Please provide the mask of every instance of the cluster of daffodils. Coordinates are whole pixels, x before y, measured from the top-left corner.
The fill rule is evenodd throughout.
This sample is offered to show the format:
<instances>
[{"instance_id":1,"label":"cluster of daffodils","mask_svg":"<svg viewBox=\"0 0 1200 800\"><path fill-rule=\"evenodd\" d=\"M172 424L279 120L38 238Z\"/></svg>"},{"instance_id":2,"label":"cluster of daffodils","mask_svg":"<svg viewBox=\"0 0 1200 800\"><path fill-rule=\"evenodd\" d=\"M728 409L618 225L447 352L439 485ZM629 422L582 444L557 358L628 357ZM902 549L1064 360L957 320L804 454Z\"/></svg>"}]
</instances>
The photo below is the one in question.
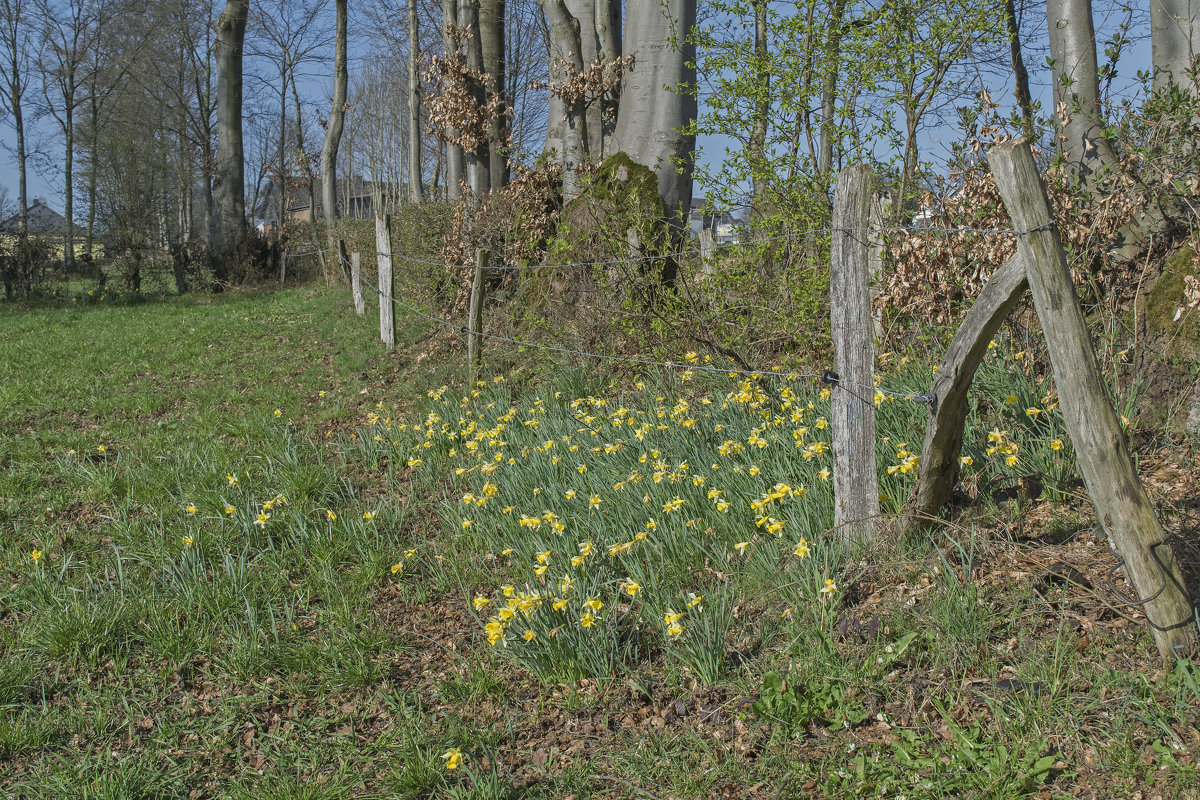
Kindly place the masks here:
<instances>
[{"instance_id":1,"label":"cluster of daffodils","mask_svg":"<svg viewBox=\"0 0 1200 800\"><path fill-rule=\"evenodd\" d=\"M765 579L779 567L824 572L809 576L816 584L836 570L835 550L822 534L832 525L831 444L827 390L808 394L783 374L764 378L736 376L725 392L664 394L639 383L625 393L571 398L555 392L513 403L504 379L477 385L457 398L444 386L429 393L429 405L411 419L394 418L378 408L348 447L367 448L373 441L398 442L392 461L450 487L440 514L464 547L486 555L501 571L501 585L480 589L471 604L491 646L513 653L562 649L567 638L578 648L613 639L614 626L661 630L664 644L689 640L689 616L702 612L701 596L717 580L749 582ZM897 477L915 480L915 457L904 451L908 466ZM827 557L807 559L810 547Z\"/></svg>"},{"instance_id":2,"label":"cluster of daffodils","mask_svg":"<svg viewBox=\"0 0 1200 800\"><path fill-rule=\"evenodd\" d=\"M688 613L703 613L703 595L698 595L689 591L683 611L678 612L671 608L667 608L663 615L663 619L666 635L673 639L681 636L686 628L684 621Z\"/></svg>"}]
</instances>

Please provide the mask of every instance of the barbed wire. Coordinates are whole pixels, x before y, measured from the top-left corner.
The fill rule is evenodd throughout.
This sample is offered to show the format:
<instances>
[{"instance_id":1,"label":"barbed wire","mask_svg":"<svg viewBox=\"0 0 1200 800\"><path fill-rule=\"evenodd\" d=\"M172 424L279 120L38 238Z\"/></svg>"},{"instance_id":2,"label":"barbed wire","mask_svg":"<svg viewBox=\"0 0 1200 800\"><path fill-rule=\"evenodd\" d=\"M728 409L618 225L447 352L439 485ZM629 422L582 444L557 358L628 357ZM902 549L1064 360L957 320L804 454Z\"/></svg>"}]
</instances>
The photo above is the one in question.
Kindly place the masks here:
<instances>
[{"instance_id":1,"label":"barbed wire","mask_svg":"<svg viewBox=\"0 0 1200 800\"><path fill-rule=\"evenodd\" d=\"M875 394L903 399L921 404L932 405L937 401L934 393L897 392L870 385L842 380L837 374L830 370L819 373L784 372L773 370L748 370L636 358L595 353L569 348L558 347L472 330L468 327L427 313L418 308L388 294L360 275L360 280L379 296L380 300L386 300L424 319L469 335L544 351L598 360L723 375L729 377L739 375L759 379L771 377L784 379L792 382L802 379L817 379L831 388L855 387L868 390ZM874 397L867 398L846 388L850 393L864 402L874 402Z\"/></svg>"},{"instance_id":2,"label":"barbed wire","mask_svg":"<svg viewBox=\"0 0 1200 800\"><path fill-rule=\"evenodd\" d=\"M794 232L744 241L716 243L712 245L713 250L737 247L744 247L806 237L817 234L842 233L874 233L1003 235L1023 236L1052 227L1055 223L1051 222L1026 231L1003 228L978 228L967 226L950 227L917 225L903 226L862 226L858 227L832 226L816 227ZM673 251L656 254L632 257L624 257L600 261L521 265L490 265L485 268L496 272L541 269L556 269L587 268L650 262L673 258L694 253L695 245ZM392 258L411 263L461 270L476 269L478 264L458 264L392 253Z\"/></svg>"}]
</instances>

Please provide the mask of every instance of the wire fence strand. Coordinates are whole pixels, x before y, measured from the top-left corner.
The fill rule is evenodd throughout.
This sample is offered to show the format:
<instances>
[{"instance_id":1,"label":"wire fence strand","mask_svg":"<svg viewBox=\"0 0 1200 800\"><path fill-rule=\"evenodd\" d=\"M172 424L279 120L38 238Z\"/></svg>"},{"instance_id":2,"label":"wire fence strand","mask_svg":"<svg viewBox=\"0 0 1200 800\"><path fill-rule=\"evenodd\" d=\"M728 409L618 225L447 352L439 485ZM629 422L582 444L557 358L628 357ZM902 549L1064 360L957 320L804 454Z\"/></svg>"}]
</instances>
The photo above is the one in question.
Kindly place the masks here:
<instances>
[{"instance_id":1,"label":"wire fence strand","mask_svg":"<svg viewBox=\"0 0 1200 800\"><path fill-rule=\"evenodd\" d=\"M467 326L427 313L412 305L385 293L366 278L361 276L361 281L379 296L381 301L385 300L431 322L468 335L476 335L485 339L543 351L590 359L669 369L679 369L728 376L744 376L756 379L771 378L782 379L792 382L802 379L817 379L832 389L840 387L854 387L868 390L874 394L870 399L855 392L850 392L865 402L874 402L874 395L889 396L922 404L930 404L933 398L931 394L891 391L875 386L844 381L831 371L816 373L785 372L777 370L750 370L610 355L548 345L472 330Z\"/></svg>"},{"instance_id":2,"label":"wire fence strand","mask_svg":"<svg viewBox=\"0 0 1200 800\"><path fill-rule=\"evenodd\" d=\"M779 235L736 242L713 243L713 249L726 249L736 247L748 247L782 241L804 238L819 234L850 233L886 234L891 233L926 234L942 234L1003 235L1023 236L1049 228L1053 223L1048 224L1026 231L1003 228L976 228L967 226L953 227L916 225L908 226L816 227ZM493 271L516 271L525 270L591 268L651 262L675 258L694 253L695 247L688 247L662 253L639 256L630 256L606 260L547 264L515 265L490 265L486 268ZM455 270L476 269L476 264L445 263L439 260L425 259L394 253L392 257L406 262Z\"/></svg>"}]
</instances>

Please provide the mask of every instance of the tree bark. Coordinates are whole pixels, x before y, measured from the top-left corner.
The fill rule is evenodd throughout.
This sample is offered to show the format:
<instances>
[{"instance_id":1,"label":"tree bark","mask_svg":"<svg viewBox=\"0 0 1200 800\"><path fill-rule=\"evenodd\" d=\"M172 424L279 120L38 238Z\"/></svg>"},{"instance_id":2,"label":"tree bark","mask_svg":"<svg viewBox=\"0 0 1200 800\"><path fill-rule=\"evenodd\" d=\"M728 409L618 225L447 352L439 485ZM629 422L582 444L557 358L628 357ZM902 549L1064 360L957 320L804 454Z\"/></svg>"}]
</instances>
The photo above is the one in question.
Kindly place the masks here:
<instances>
[{"instance_id":1,"label":"tree bark","mask_svg":"<svg viewBox=\"0 0 1200 800\"><path fill-rule=\"evenodd\" d=\"M74 237L74 195L73 172L75 128L74 121L74 102L68 102L64 110L65 122L64 202L64 214L66 221L64 233L64 265L68 272L73 271L75 266Z\"/></svg>"},{"instance_id":2,"label":"tree bark","mask_svg":"<svg viewBox=\"0 0 1200 800\"><path fill-rule=\"evenodd\" d=\"M1022 117L1022 126L1026 138L1032 141L1034 137L1034 115L1028 75L1023 58L1019 23L1015 8L1014 0L1004 0L1004 14L1009 37L1011 65L1014 73L1014 95Z\"/></svg>"},{"instance_id":3,"label":"tree bark","mask_svg":"<svg viewBox=\"0 0 1200 800\"><path fill-rule=\"evenodd\" d=\"M478 76L483 76L483 59L480 26L480 0L458 0L458 22L464 33L463 45L466 66ZM475 202L491 189L490 157L487 139L485 135L478 140L475 148L464 152L467 184ZM486 109L486 92L482 77L474 77L469 80L469 92L477 108Z\"/></svg>"},{"instance_id":4,"label":"tree bark","mask_svg":"<svg viewBox=\"0 0 1200 800\"><path fill-rule=\"evenodd\" d=\"M489 115L487 132L489 188L499 188L506 184L508 143L508 100L506 93L505 13L506 9L506 0L481 0L479 10L480 43L484 85L483 89L489 105Z\"/></svg>"},{"instance_id":5,"label":"tree bark","mask_svg":"<svg viewBox=\"0 0 1200 800\"><path fill-rule=\"evenodd\" d=\"M214 193L213 266L217 292L228 280L231 261L245 232L244 185L244 154L242 128L243 75L243 48L250 0L227 0L226 5L216 24L215 60L218 72L218 125L217 166Z\"/></svg>"},{"instance_id":6,"label":"tree bark","mask_svg":"<svg viewBox=\"0 0 1200 800\"><path fill-rule=\"evenodd\" d=\"M695 57L695 46L686 40L696 21L696 0L663 0L662 4L653 2L630 4L626 13L624 41L626 52L634 55L635 60L622 79L620 108L612 146L613 152L624 151L631 159L648 167L655 172L668 221L679 235L683 233L690 207L696 139L680 132L695 119L697 111Z\"/></svg>"},{"instance_id":7,"label":"tree bark","mask_svg":"<svg viewBox=\"0 0 1200 800\"><path fill-rule=\"evenodd\" d=\"M564 202L575 198L579 192L577 169L588 153L588 122L582 98L568 103L561 98L556 98L557 102L551 104L564 116L557 121L559 141L556 150L562 170ZM563 0L538 0L550 30L550 73L552 82L561 83L568 73L558 65L564 62L577 72L583 69L580 21L572 14ZM547 136L547 148L552 143Z\"/></svg>"},{"instance_id":8,"label":"tree bark","mask_svg":"<svg viewBox=\"0 0 1200 800\"><path fill-rule=\"evenodd\" d=\"M1200 52L1200 0L1150 0L1152 62L1153 66L1152 89L1156 94L1174 85L1194 95L1196 88L1189 75Z\"/></svg>"},{"instance_id":9,"label":"tree bark","mask_svg":"<svg viewBox=\"0 0 1200 800\"><path fill-rule=\"evenodd\" d=\"M752 190L751 223L757 224L764 212L768 188L767 173L767 161L765 149L769 122L771 74L767 59L767 0L754 0L755 27L754 34L754 53L756 72L753 126L747 148L751 163Z\"/></svg>"},{"instance_id":10,"label":"tree bark","mask_svg":"<svg viewBox=\"0 0 1200 800\"><path fill-rule=\"evenodd\" d=\"M15 153L18 175L18 260L22 262L27 251L28 225L27 164L23 100L28 87L29 53L28 24L23 0L4 0L0 8L4 15L2 23L5 83L4 103L11 114L15 137Z\"/></svg>"},{"instance_id":11,"label":"tree bark","mask_svg":"<svg viewBox=\"0 0 1200 800\"><path fill-rule=\"evenodd\" d=\"M337 159L344 128L348 80L347 57L347 34L348 0L336 0L336 21L334 67L334 90L330 116L320 156L320 168L322 183L322 197L323 215L326 222L326 238L329 250L336 250L337 233L333 223L340 215L337 204Z\"/></svg>"},{"instance_id":12,"label":"tree bark","mask_svg":"<svg viewBox=\"0 0 1200 800\"><path fill-rule=\"evenodd\" d=\"M1049 39L1054 78L1053 91L1056 115L1059 119L1059 150L1076 178L1086 185L1092 185L1091 176L1101 168L1115 169L1118 162L1109 142L1104 136L1105 121L1101 112L1098 71L1091 0L1046 0Z\"/></svg>"},{"instance_id":13,"label":"tree bark","mask_svg":"<svg viewBox=\"0 0 1200 800\"><path fill-rule=\"evenodd\" d=\"M408 45L409 49L408 70L408 91L407 95L409 124L408 174L408 192L409 200L414 203L421 203L424 197L421 129L420 116L421 112L419 67L420 47L416 0L408 0Z\"/></svg>"},{"instance_id":14,"label":"tree bark","mask_svg":"<svg viewBox=\"0 0 1200 800\"><path fill-rule=\"evenodd\" d=\"M835 131L834 124L837 84L840 67L840 56L843 34L843 22L846 0L837 0L831 10L830 27L827 39L827 56L822 80L821 97L821 115L817 172L827 181L832 181Z\"/></svg>"},{"instance_id":15,"label":"tree bark","mask_svg":"<svg viewBox=\"0 0 1200 800\"><path fill-rule=\"evenodd\" d=\"M621 14L621 4L615 0L596 0L594 17L596 21L597 38L599 50L597 56L602 61L611 62L622 57ZM597 160L603 160L610 152L610 147L615 128L619 107L620 93L618 84L609 91L604 92L599 100L599 112L596 116L595 124L600 132L599 138L595 140L599 149L589 141L590 156Z\"/></svg>"},{"instance_id":16,"label":"tree bark","mask_svg":"<svg viewBox=\"0 0 1200 800\"><path fill-rule=\"evenodd\" d=\"M451 202L457 201L461 195L461 185L465 172L465 156L463 150L459 145L448 142L445 145L445 173L446 199ZM458 0L442 0L443 16L442 34L444 53L448 59L459 46L453 31L458 27ZM452 138L458 133L452 129L445 132Z\"/></svg>"}]
</instances>

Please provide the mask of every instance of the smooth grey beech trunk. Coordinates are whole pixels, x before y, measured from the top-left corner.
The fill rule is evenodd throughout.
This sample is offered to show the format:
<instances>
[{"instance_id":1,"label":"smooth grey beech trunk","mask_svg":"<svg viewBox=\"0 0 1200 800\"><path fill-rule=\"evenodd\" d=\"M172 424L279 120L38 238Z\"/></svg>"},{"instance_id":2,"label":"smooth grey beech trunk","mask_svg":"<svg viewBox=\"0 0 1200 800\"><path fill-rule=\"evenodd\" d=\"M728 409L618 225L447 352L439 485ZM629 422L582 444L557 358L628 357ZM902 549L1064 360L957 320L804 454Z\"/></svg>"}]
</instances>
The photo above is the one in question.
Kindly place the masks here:
<instances>
[{"instance_id":1,"label":"smooth grey beech trunk","mask_svg":"<svg viewBox=\"0 0 1200 800\"><path fill-rule=\"evenodd\" d=\"M331 223L340 216L337 205L336 162L344 127L348 77L347 62L347 0L336 0L336 23L334 65L334 91L329 121L320 156L323 215L326 222L327 239L330 250L336 250L336 231Z\"/></svg>"},{"instance_id":2,"label":"smooth grey beech trunk","mask_svg":"<svg viewBox=\"0 0 1200 800\"><path fill-rule=\"evenodd\" d=\"M581 70L596 60L599 49L596 27L596 0L539 0L549 34L549 70L551 83L559 84L566 79L566 74L558 62L568 62ZM561 97L551 94L548 100L547 133L543 153L557 152L560 162L571 155L567 142L568 138L575 139L574 132L567 129L573 124L569 118L577 113L579 109L567 109ZM576 162L591 155L591 142L585 137L582 150L574 156ZM586 119L582 124L586 127Z\"/></svg>"},{"instance_id":3,"label":"smooth grey beech trunk","mask_svg":"<svg viewBox=\"0 0 1200 800\"><path fill-rule=\"evenodd\" d=\"M1102 135L1105 125L1099 101L1099 82L1091 0L1046 0L1047 17L1053 77L1054 112L1058 120L1060 137L1059 148L1076 177L1086 184L1093 173L1102 167L1115 168L1117 161L1110 144Z\"/></svg>"},{"instance_id":4,"label":"smooth grey beech trunk","mask_svg":"<svg viewBox=\"0 0 1200 800\"><path fill-rule=\"evenodd\" d=\"M696 20L696 0L664 0L660 3L647 1L629 4L626 10L624 37L625 52L634 56L634 61L622 78L619 112L611 152L623 151L634 161L650 168L658 177L658 186L668 220L679 230L685 225L691 199L695 146L695 138L680 132L697 116L696 91L695 46L686 39Z\"/></svg>"},{"instance_id":5,"label":"smooth grey beech trunk","mask_svg":"<svg viewBox=\"0 0 1200 800\"><path fill-rule=\"evenodd\" d=\"M578 195L579 185L576 170L582 160L588 157L588 122L582 101L566 103L559 97L551 95L546 151L557 153L563 172L563 201L569 201ZM552 82L561 83L568 72L560 65L565 63L577 70L583 69L584 62L581 41L581 30L583 26L578 17L572 14L565 0L539 0L550 34L549 70Z\"/></svg>"},{"instance_id":6,"label":"smooth grey beech trunk","mask_svg":"<svg viewBox=\"0 0 1200 800\"><path fill-rule=\"evenodd\" d=\"M466 66L478 74L482 74L483 64L479 18L480 0L458 0L458 23L464 32L463 46ZM464 151L467 184L475 202L490 190L490 160L486 137L473 149ZM475 104L481 108L486 102L483 82L479 79L471 79L469 85L469 91Z\"/></svg>"},{"instance_id":7,"label":"smooth grey beech trunk","mask_svg":"<svg viewBox=\"0 0 1200 800\"><path fill-rule=\"evenodd\" d=\"M599 49L597 57L602 61L609 62L622 57L621 4L616 0L596 0L594 15ZM619 85L601 96L595 104L594 118L589 127L589 132L594 124L599 133L598 142L599 150L590 140L591 154L594 159L601 160L611 152L610 146L616 123L620 97Z\"/></svg>"},{"instance_id":8,"label":"smooth grey beech trunk","mask_svg":"<svg viewBox=\"0 0 1200 800\"><path fill-rule=\"evenodd\" d=\"M225 8L216 23L215 59L218 73L217 132L217 167L214 189L213 268L218 290L228 279L228 265L245 231L244 190L244 157L242 124L244 39L249 11L249 0L227 0Z\"/></svg>"},{"instance_id":9,"label":"smooth grey beech trunk","mask_svg":"<svg viewBox=\"0 0 1200 800\"><path fill-rule=\"evenodd\" d=\"M1152 89L1157 93L1173 85L1195 94L1196 87L1188 75L1200 53L1200 0L1150 0L1151 35L1153 68Z\"/></svg>"},{"instance_id":10,"label":"smooth grey beech trunk","mask_svg":"<svg viewBox=\"0 0 1200 800\"><path fill-rule=\"evenodd\" d=\"M479 0L479 15L480 47L483 71L483 88L488 99L490 110L487 129L487 147L489 188L498 188L505 185L508 171L508 103L505 77L506 73L505 31L506 0Z\"/></svg>"},{"instance_id":11,"label":"smooth grey beech trunk","mask_svg":"<svg viewBox=\"0 0 1200 800\"><path fill-rule=\"evenodd\" d=\"M408 91L407 95L409 124L408 174L408 194L410 202L419 203L424 199L421 128L420 119L420 90L419 67L420 47L416 0L408 0L408 43L409 49L408 72Z\"/></svg>"},{"instance_id":12,"label":"smooth grey beech trunk","mask_svg":"<svg viewBox=\"0 0 1200 800\"><path fill-rule=\"evenodd\" d=\"M465 160L463 149L458 145L445 142L445 175L446 199L452 202L458 200L461 195L461 184L465 171ZM442 35L445 54L448 58L458 46L452 31L458 24L458 0L442 0L443 18ZM451 139L458 134L453 128L445 132Z\"/></svg>"}]
</instances>

